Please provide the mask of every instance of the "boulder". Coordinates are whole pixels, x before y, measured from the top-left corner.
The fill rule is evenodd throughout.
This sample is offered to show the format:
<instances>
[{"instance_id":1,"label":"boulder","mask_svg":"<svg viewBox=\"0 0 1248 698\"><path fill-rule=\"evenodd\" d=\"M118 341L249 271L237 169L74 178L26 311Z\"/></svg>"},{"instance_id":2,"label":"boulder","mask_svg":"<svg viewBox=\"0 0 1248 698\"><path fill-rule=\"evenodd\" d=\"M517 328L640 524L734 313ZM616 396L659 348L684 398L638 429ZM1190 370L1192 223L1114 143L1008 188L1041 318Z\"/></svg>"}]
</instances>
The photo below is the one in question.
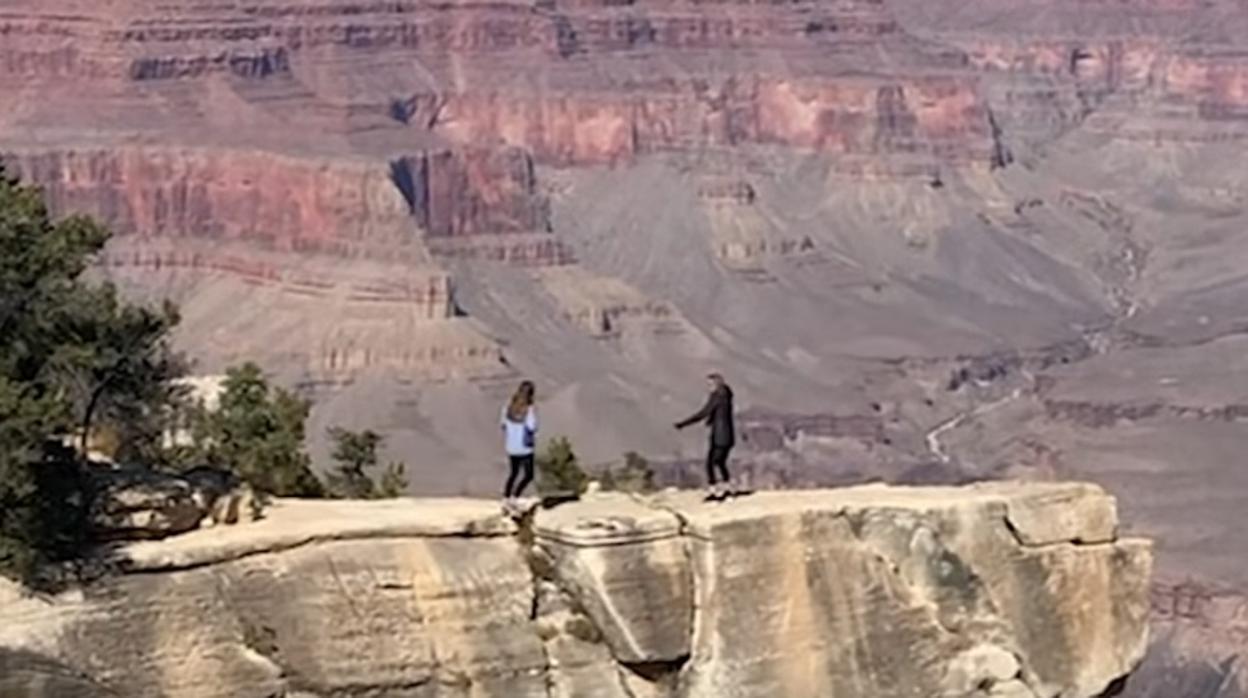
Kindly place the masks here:
<instances>
[{"instance_id":1,"label":"boulder","mask_svg":"<svg viewBox=\"0 0 1248 698\"><path fill-rule=\"evenodd\" d=\"M94 535L99 538L108 540L150 538L160 538L194 529L198 526L206 511L192 484L183 477L137 468L129 469L101 470L93 473L94 488L92 500L91 523Z\"/></svg>"},{"instance_id":2,"label":"boulder","mask_svg":"<svg viewBox=\"0 0 1248 698\"><path fill-rule=\"evenodd\" d=\"M214 468L200 466L187 471L183 476L191 486L195 493L196 499L206 513L200 525L235 524L242 522L258 520L262 514L262 500L252 488L231 472Z\"/></svg>"},{"instance_id":3,"label":"boulder","mask_svg":"<svg viewBox=\"0 0 1248 698\"><path fill-rule=\"evenodd\" d=\"M180 475L137 468L99 469L91 472L92 490L91 522L94 536L103 540L159 539L192 530L204 524L231 524L259 519L260 505L253 491L230 472L200 466Z\"/></svg>"}]
</instances>

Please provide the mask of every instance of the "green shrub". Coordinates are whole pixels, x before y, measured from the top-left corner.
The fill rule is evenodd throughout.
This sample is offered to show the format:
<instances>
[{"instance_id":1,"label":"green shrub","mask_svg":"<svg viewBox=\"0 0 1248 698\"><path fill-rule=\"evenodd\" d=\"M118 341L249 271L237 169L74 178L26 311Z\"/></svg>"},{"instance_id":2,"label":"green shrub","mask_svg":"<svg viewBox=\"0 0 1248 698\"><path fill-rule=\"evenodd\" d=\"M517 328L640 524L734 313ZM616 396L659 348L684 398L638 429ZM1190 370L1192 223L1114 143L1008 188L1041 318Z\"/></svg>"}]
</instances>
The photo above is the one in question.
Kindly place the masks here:
<instances>
[{"instance_id":1,"label":"green shrub","mask_svg":"<svg viewBox=\"0 0 1248 698\"><path fill-rule=\"evenodd\" d=\"M311 404L280 387L271 387L259 367L252 363L228 369L216 411L201 411L193 420L193 433L199 457L211 465L233 471L257 491L278 496L303 497L325 496L325 487L311 470L309 457L304 449L305 425Z\"/></svg>"},{"instance_id":2,"label":"green shrub","mask_svg":"<svg viewBox=\"0 0 1248 698\"><path fill-rule=\"evenodd\" d=\"M624 455L624 463L617 468L609 466L605 468L600 478L600 485L604 491L616 491L638 493L648 493L656 490L655 473L647 460L635 452L630 451Z\"/></svg>"},{"instance_id":3,"label":"green shrub","mask_svg":"<svg viewBox=\"0 0 1248 698\"><path fill-rule=\"evenodd\" d=\"M581 494L588 484L589 478L579 464L575 453L569 440L561 436L552 439L546 443L545 449L536 457L538 491L543 494Z\"/></svg>"},{"instance_id":4,"label":"green shrub","mask_svg":"<svg viewBox=\"0 0 1248 698\"><path fill-rule=\"evenodd\" d=\"M329 493L334 497L361 499L390 498L402 496L407 488L406 466L402 463L392 462L383 471L378 484L365 471L378 467L379 460L377 452L384 442L384 438L370 430L355 432L338 427L331 427L327 432L335 444L331 455L336 464L327 477Z\"/></svg>"}]
</instances>

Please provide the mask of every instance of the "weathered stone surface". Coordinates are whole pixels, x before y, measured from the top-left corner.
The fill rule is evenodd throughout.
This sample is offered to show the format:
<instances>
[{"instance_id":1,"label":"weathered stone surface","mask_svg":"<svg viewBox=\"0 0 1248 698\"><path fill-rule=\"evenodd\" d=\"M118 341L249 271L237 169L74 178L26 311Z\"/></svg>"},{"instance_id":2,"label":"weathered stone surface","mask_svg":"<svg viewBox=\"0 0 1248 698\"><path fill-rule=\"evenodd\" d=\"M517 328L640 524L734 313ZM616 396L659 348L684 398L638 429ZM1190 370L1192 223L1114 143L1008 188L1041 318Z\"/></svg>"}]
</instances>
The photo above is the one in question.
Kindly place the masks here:
<instances>
[{"instance_id":1,"label":"weathered stone surface","mask_svg":"<svg viewBox=\"0 0 1248 698\"><path fill-rule=\"evenodd\" d=\"M714 505L691 493L670 492L646 498L604 493L536 513L516 527L491 501L402 499L379 502L278 502L263 521L123 546L126 573L50 599L23 595L10 584L0 588L0 656L38 656L95 686L129 696L379 695L633 698L805 696L1091 698L1132 670L1144 652L1151 554L1147 541L1102 538L1107 495L1088 486L1017 484L956 488L863 487L841 490L761 493ZM1066 537L1029 545L1007 525L1006 513L1031 501L1034 526ZM20 696L59 695L25 680ZM1045 526L1046 514L1062 524Z\"/></svg>"},{"instance_id":2,"label":"weathered stone surface","mask_svg":"<svg viewBox=\"0 0 1248 698\"><path fill-rule=\"evenodd\" d=\"M555 580L574 597L603 634L615 658L624 664L681 661L691 653L693 582L686 545L678 518L669 512L657 510L623 495L602 495L591 499L592 505L560 507L538 516L536 528L540 551L549 557Z\"/></svg>"},{"instance_id":3,"label":"weathered stone surface","mask_svg":"<svg viewBox=\"0 0 1248 698\"><path fill-rule=\"evenodd\" d=\"M208 511L206 503L201 500L192 484L186 479L142 469L101 470L92 475L96 483L91 515L92 527L97 535L103 538L159 538L195 529Z\"/></svg>"},{"instance_id":4,"label":"weathered stone surface","mask_svg":"<svg viewBox=\"0 0 1248 698\"><path fill-rule=\"evenodd\" d=\"M202 525L231 524L253 521L260 516L260 505L250 487L228 472L205 467L193 469L184 476L132 468L99 468L91 471L93 491L91 522L94 535L102 539L117 540L162 538L192 530Z\"/></svg>"},{"instance_id":5,"label":"weathered stone surface","mask_svg":"<svg viewBox=\"0 0 1248 698\"><path fill-rule=\"evenodd\" d=\"M443 538L485 538L512 535L516 530L514 522L500 516L495 503L468 499L440 499L414 500L401 498L364 504L348 500L276 500L267 508L263 519L245 526L196 531L167 541L133 543L126 547L123 559L130 568L139 572L204 566L254 555L328 541L376 537Z\"/></svg>"},{"instance_id":6,"label":"weathered stone surface","mask_svg":"<svg viewBox=\"0 0 1248 698\"><path fill-rule=\"evenodd\" d=\"M270 696L294 689L325 696L366 688L387 695L467 695L469 686L488 695L544 696L544 657L540 640L529 623L533 586L519 545L503 534L512 530L492 503L402 500L375 505L339 502L279 502L266 520L251 525L198 531L156 544L137 544L125 551L132 573L53 600L4 596L0 647L16 644L57 658L126 696ZM48 624L33 628L25 624L40 617Z\"/></svg>"},{"instance_id":7,"label":"weathered stone surface","mask_svg":"<svg viewBox=\"0 0 1248 698\"><path fill-rule=\"evenodd\" d=\"M1033 546L1064 542L1095 543L1111 542L1116 538L1117 517L1115 500L1099 488L1089 485L1076 485L1037 491L1010 498L1006 506L1006 519L1008 526L1024 545Z\"/></svg>"},{"instance_id":8,"label":"weathered stone surface","mask_svg":"<svg viewBox=\"0 0 1248 698\"><path fill-rule=\"evenodd\" d=\"M672 635L685 623L679 595L649 587L657 557L677 568L663 576L678 579L688 568L694 596L690 659L679 680L686 695L917 695L934 695L938 686L947 695L1097 695L1142 658L1147 636L1147 582L1151 568L1151 551L1143 541L1117 541L1113 499L1094 486L992 484L963 489L863 487L826 493L761 493L726 505L706 504L689 495L662 496L647 504L667 515L657 518L607 498L569 506L538 518L537 535L555 555L574 595L586 609L612 602L623 617L665 623ZM638 663L671 660L659 652L634 658L638 645L625 643L623 653L606 633L616 657ZM665 556L666 530L686 543L689 557ZM597 538L604 543L588 557L575 548ZM629 586L622 578L624 569L636 573ZM629 526L635 531L633 544L624 543ZM596 573L597 588L581 578Z\"/></svg>"},{"instance_id":9,"label":"weathered stone surface","mask_svg":"<svg viewBox=\"0 0 1248 698\"><path fill-rule=\"evenodd\" d=\"M58 698L104 698L115 695L105 690L87 678L77 674L58 663L30 653L0 650L0 696L7 698L41 698L49 695Z\"/></svg>"}]
</instances>

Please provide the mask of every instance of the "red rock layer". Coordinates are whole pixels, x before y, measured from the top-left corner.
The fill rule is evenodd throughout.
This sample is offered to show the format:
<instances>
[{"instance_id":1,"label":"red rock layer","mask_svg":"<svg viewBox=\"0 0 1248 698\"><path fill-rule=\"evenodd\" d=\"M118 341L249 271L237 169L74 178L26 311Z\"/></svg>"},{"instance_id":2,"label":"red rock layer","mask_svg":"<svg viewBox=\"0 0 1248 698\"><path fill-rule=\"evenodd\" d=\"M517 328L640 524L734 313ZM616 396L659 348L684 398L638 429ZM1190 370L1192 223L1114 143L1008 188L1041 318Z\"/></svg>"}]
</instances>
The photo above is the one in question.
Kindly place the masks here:
<instances>
[{"instance_id":1,"label":"red rock layer","mask_svg":"<svg viewBox=\"0 0 1248 698\"><path fill-rule=\"evenodd\" d=\"M118 147L81 150L19 151L0 155L19 174L41 184L52 207L91 214L112 222L122 232L134 231L153 236L192 236L244 242L284 251L324 251L348 255L354 246L371 241L398 241L413 234L407 208L385 169L368 163L330 162L245 151L151 147Z\"/></svg>"},{"instance_id":2,"label":"red rock layer","mask_svg":"<svg viewBox=\"0 0 1248 698\"><path fill-rule=\"evenodd\" d=\"M548 214L544 200L537 194L533 163L525 152L513 148L477 149L440 150L397 159L391 165L392 179L407 200L418 225L432 237L443 237L482 233L517 233L546 229Z\"/></svg>"},{"instance_id":3,"label":"red rock layer","mask_svg":"<svg viewBox=\"0 0 1248 698\"><path fill-rule=\"evenodd\" d=\"M137 0L122 5L118 17L87 5L68 13L64 7L49 8L30 0L0 16L0 36L14 37L1 53L5 72L29 77L110 76L142 80L201 77L219 71L247 77L262 77L291 69L292 54L341 51L442 56L449 51L470 54L534 52L554 57L627 51L766 48L792 49L796 45L830 39L841 41L876 40L899 33L898 25L879 0L828 2L801 0L783 6L745 2L657 1L620 3L603 0L563 2L464 2L451 4L426 1L347 2L250 2L234 4L165 3ZM61 40L74 39L72 49Z\"/></svg>"},{"instance_id":4,"label":"red rock layer","mask_svg":"<svg viewBox=\"0 0 1248 698\"><path fill-rule=\"evenodd\" d=\"M1196 104L1199 117L1212 120L1248 120L1248 50L1177 56L1167 64L1162 80L1167 97L1183 102Z\"/></svg>"},{"instance_id":5,"label":"red rock layer","mask_svg":"<svg viewBox=\"0 0 1248 698\"><path fill-rule=\"evenodd\" d=\"M1132 3L1132 21L1113 25L1126 11L1114 4L1053 0L1040 8L1011 0L975 10L936 1L932 22L913 21L921 4L875 0L797 0L784 4L726 0L596 0L436 3L429 0L257 0L218 4L132 0L105 7L79 0L14 0L0 15L0 144L22 144L16 167L49 188L56 209L99 214L123 231L240 240L274 249L350 256L384 248L425 250L418 241L508 233L538 238L432 245L441 254L546 262L568 258L556 242L540 239L549 226L545 200L538 194L533 165L593 166L623 163L645 154L760 147L823 152L849 173L925 173L946 165L1003 164L1000 124L1068 124L1081 119L1110 93L1126 93L1167 118L1166 133L1183 131L1186 124L1248 124L1248 64L1233 23L1202 43L1189 40L1191 17L1226 10L1179 0ZM1005 76L1004 97L989 108L989 87ZM91 133L89 149L67 141L66 134ZM138 138L144 147L119 146Z\"/></svg>"},{"instance_id":6,"label":"red rock layer","mask_svg":"<svg viewBox=\"0 0 1248 698\"><path fill-rule=\"evenodd\" d=\"M992 81L1005 77L994 111L1013 120L1013 125L1049 121L1077 122L1092 114L1108 117L1088 123L1088 127L1119 139L1146 139L1154 142L1248 138L1248 44L1244 39L1248 16L1239 0L1158 0L1128 4L1050 0L1044 3L999 2L977 13L937 0L922 13L910 17L911 23L927 22L933 38L965 50L970 65Z\"/></svg>"},{"instance_id":7,"label":"red rock layer","mask_svg":"<svg viewBox=\"0 0 1248 698\"><path fill-rule=\"evenodd\" d=\"M272 129L266 114L246 114L258 99L287 103L305 120L318 108L344 112L342 129L358 128L367 111L475 145L487 139L531 148L538 159L561 164L613 162L642 152L754 142L839 151L919 153L983 160L989 131L973 75L958 70L958 57L946 51L933 54L904 34L879 0L832 2L801 0L790 5L686 2L463 3L399 2L248 3L226 6L152 4L135 0L117 17L47 11L32 3L0 17L0 84L29 86L86 78L126 91L123 99L143 101L161 93L164 84L224 80L244 98L237 114L216 114L223 106L205 103L195 113L209 123L229 120L231 128ZM198 96L181 93L174 99L195 102Z\"/></svg>"},{"instance_id":8,"label":"red rock layer","mask_svg":"<svg viewBox=\"0 0 1248 698\"><path fill-rule=\"evenodd\" d=\"M0 15L0 92L18 96L0 117L0 153L9 142L13 167L48 188L55 209L100 215L121 231L237 240L277 250L345 256L422 253L540 263L567 261L569 252L550 239L546 201L538 193L533 165L590 166L623 163L642 155L757 145L827 153L852 172L923 172L945 163L991 163L997 148L978 78L957 53L908 36L881 0L798 0L788 4L644 0L623 4L607 0L437 3L423 0L261 0L214 4L134 0L105 8L77 0L19 0ZM433 240L483 234L536 236L509 241L433 244ZM92 133L88 149L64 139L66 134Z\"/></svg>"},{"instance_id":9,"label":"red rock layer","mask_svg":"<svg viewBox=\"0 0 1248 698\"><path fill-rule=\"evenodd\" d=\"M449 97L442 111L443 124L437 130L458 142L480 142L490 139L531 150L540 161L563 165L615 163L646 153L749 144L770 144L838 154L919 154L949 162L987 162L991 154L991 134L984 106L971 82L945 76L893 81L857 78L831 79L769 79L729 80L716 85L692 80L635 95L604 93L528 96L473 93Z\"/></svg>"},{"instance_id":10,"label":"red rock layer","mask_svg":"<svg viewBox=\"0 0 1248 698\"><path fill-rule=\"evenodd\" d=\"M0 159L18 174L40 183L55 210L84 212L111 222L122 232L135 232L148 236L191 236L244 242L279 251L314 252L349 257L397 254L394 248L413 247L421 231L433 236L530 231L545 228L546 206L535 187L532 163L524 153L514 150L440 150L402 156L389 163L292 157L255 151L153 147L105 148L0 152Z\"/></svg>"}]
</instances>

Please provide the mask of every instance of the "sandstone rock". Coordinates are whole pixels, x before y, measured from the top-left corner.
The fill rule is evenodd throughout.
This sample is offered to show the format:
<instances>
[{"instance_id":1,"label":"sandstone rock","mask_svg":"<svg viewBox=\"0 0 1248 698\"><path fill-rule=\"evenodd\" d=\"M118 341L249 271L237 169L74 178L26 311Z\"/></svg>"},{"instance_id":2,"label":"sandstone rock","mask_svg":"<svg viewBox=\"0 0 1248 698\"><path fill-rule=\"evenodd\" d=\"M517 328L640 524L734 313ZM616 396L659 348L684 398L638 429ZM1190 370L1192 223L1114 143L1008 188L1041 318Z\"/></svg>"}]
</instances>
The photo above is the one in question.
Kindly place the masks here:
<instances>
[{"instance_id":1,"label":"sandstone rock","mask_svg":"<svg viewBox=\"0 0 1248 698\"><path fill-rule=\"evenodd\" d=\"M694 590L691 658L679 674L683 695L907 695L908 687L946 687L949 697L980 690L986 695L1097 695L1142 658L1147 635L1146 583L1152 560L1146 543L1103 539L1116 523L1112 499L1093 486L1004 485L951 489L853 488L830 495L762 493L724 505L709 505L687 495L665 495L652 502L675 521L629 514L619 502L591 500L538 517L538 538L558 553L573 596L589 609L605 601L592 597L620 579L619 569L643 569L657 562L631 547L644 546L676 568L670 578L688 569ZM1043 502L1063 502L1049 511L1056 518L1035 546L1020 539L1007 521L1006 511L1044 512ZM582 555L566 554L578 526L604 541L603 556L614 559L589 570ZM664 528L680 528L690 557L663 556ZM1030 627L1054 622L1087 628L1085 633L1035 633ZM681 623L682 607L640 615ZM679 601L679 595L647 591L650 603ZM607 512L605 522L588 512L575 519L578 508L595 512L601 505ZM626 660L637 663L669 659L657 653ZM604 600L615 604L630 599L627 589ZM633 528L633 546L622 543L622 531ZM598 588L579 579L597 572ZM1043 512L1023 525L1042 527Z\"/></svg>"},{"instance_id":2,"label":"sandstone rock","mask_svg":"<svg viewBox=\"0 0 1248 698\"><path fill-rule=\"evenodd\" d=\"M539 515L535 529L541 551L549 556L555 580L577 601L604 636L613 656L623 664L682 661L689 656L692 630L692 577L678 519L671 513L650 508L624 495L594 495L587 506L564 506Z\"/></svg>"},{"instance_id":3,"label":"sandstone rock","mask_svg":"<svg viewBox=\"0 0 1248 698\"><path fill-rule=\"evenodd\" d=\"M199 530L169 540L131 543L126 547L121 561L135 571L173 570L210 565L264 553L302 547L310 544L371 537L436 538L490 538L513 535L517 529L515 523L503 516L495 502L463 499L427 499L397 498L366 503L352 500L274 500L266 510L264 518L250 525Z\"/></svg>"},{"instance_id":4,"label":"sandstone rock","mask_svg":"<svg viewBox=\"0 0 1248 698\"><path fill-rule=\"evenodd\" d=\"M1000 695L998 687L1007 684L1016 684L1011 689L1023 695L1030 696L1034 695L1020 679L1021 675L1021 667L1017 657L1010 652L996 645L982 644L970 648L953 658L949 666L945 684L942 688L950 695L973 695L977 692L991 691L990 695Z\"/></svg>"},{"instance_id":5,"label":"sandstone rock","mask_svg":"<svg viewBox=\"0 0 1248 698\"><path fill-rule=\"evenodd\" d=\"M198 526L206 511L205 502L189 481L183 478L141 469L121 469L95 472L92 477L96 482L91 521L95 534L106 539L160 538L188 531Z\"/></svg>"},{"instance_id":6,"label":"sandstone rock","mask_svg":"<svg viewBox=\"0 0 1248 698\"><path fill-rule=\"evenodd\" d=\"M247 484L231 473L213 468L202 467L192 469L182 475L194 490L197 502L205 514L200 525L234 524L259 520L262 515L263 503L257 493Z\"/></svg>"},{"instance_id":7,"label":"sandstone rock","mask_svg":"<svg viewBox=\"0 0 1248 698\"><path fill-rule=\"evenodd\" d=\"M34 645L47 655L49 643L72 666L125 696L268 696L295 689L322 696L367 687L383 695L424 695L473 687L490 695L544 696L544 658L541 642L529 623L533 583L519 546L505 534L514 530L490 502L391 500L377 503L278 501L267 519L251 525L201 530L163 541L134 544L122 551L134 573L48 601L6 597L0 604L0 647ZM33 628L22 620L42 615L48 624Z\"/></svg>"},{"instance_id":8,"label":"sandstone rock","mask_svg":"<svg viewBox=\"0 0 1248 698\"><path fill-rule=\"evenodd\" d=\"M621 683L622 671L616 663L593 621L589 619L567 592L552 582L543 580L538 585L536 600L537 635L542 639L545 653L549 663L549 678L553 696L560 698L628 698L630 694Z\"/></svg>"},{"instance_id":9,"label":"sandstone rock","mask_svg":"<svg viewBox=\"0 0 1248 698\"><path fill-rule=\"evenodd\" d=\"M26 652L16 652L0 649L0 696L7 698L104 698L116 695L83 676L76 673L57 662Z\"/></svg>"},{"instance_id":10,"label":"sandstone rock","mask_svg":"<svg viewBox=\"0 0 1248 698\"><path fill-rule=\"evenodd\" d=\"M277 501L263 521L123 545L126 573L49 599L25 595L8 583L0 584L0 662L11 656L34 657L63 675L128 696L214 696L327 695L638 698L864 696L1091 698L1129 672L1144 654L1151 554L1146 541L1116 539L1086 544L1105 523L1094 501L1113 502L1097 488L1078 485L996 485L961 488L864 487L842 490L761 493L711 505L692 493L668 492L649 498L600 493L512 522L493 502L469 500ZM1037 499L1051 506L1031 508L1040 527L1046 512L1062 520L1066 538L1031 546L1009 529L1004 513ZM48 680L20 678L20 696L100 695L74 685L61 695Z\"/></svg>"},{"instance_id":11,"label":"sandstone rock","mask_svg":"<svg viewBox=\"0 0 1248 698\"><path fill-rule=\"evenodd\" d=\"M249 485L243 484L229 491L214 501L205 520L215 524L233 524L258 520L262 516L263 504L262 499Z\"/></svg>"},{"instance_id":12,"label":"sandstone rock","mask_svg":"<svg viewBox=\"0 0 1248 698\"><path fill-rule=\"evenodd\" d=\"M1031 493L1025 496L1013 497L1008 501L1006 516L1008 525L1024 545L1035 546L1058 542L1101 543L1115 540L1117 524L1116 506L1114 499L1095 486L1072 486Z\"/></svg>"},{"instance_id":13,"label":"sandstone rock","mask_svg":"<svg viewBox=\"0 0 1248 698\"><path fill-rule=\"evenodd\" d=\"M230 472L200 466L180 475L131 468L94 470L91 474L94 494L91 517L94 534L101 539L115 540L161 538L189 531L202 525L231 524L254 521L260 518L262 505L254 491Z\"/></svg>"}]
</instances>

